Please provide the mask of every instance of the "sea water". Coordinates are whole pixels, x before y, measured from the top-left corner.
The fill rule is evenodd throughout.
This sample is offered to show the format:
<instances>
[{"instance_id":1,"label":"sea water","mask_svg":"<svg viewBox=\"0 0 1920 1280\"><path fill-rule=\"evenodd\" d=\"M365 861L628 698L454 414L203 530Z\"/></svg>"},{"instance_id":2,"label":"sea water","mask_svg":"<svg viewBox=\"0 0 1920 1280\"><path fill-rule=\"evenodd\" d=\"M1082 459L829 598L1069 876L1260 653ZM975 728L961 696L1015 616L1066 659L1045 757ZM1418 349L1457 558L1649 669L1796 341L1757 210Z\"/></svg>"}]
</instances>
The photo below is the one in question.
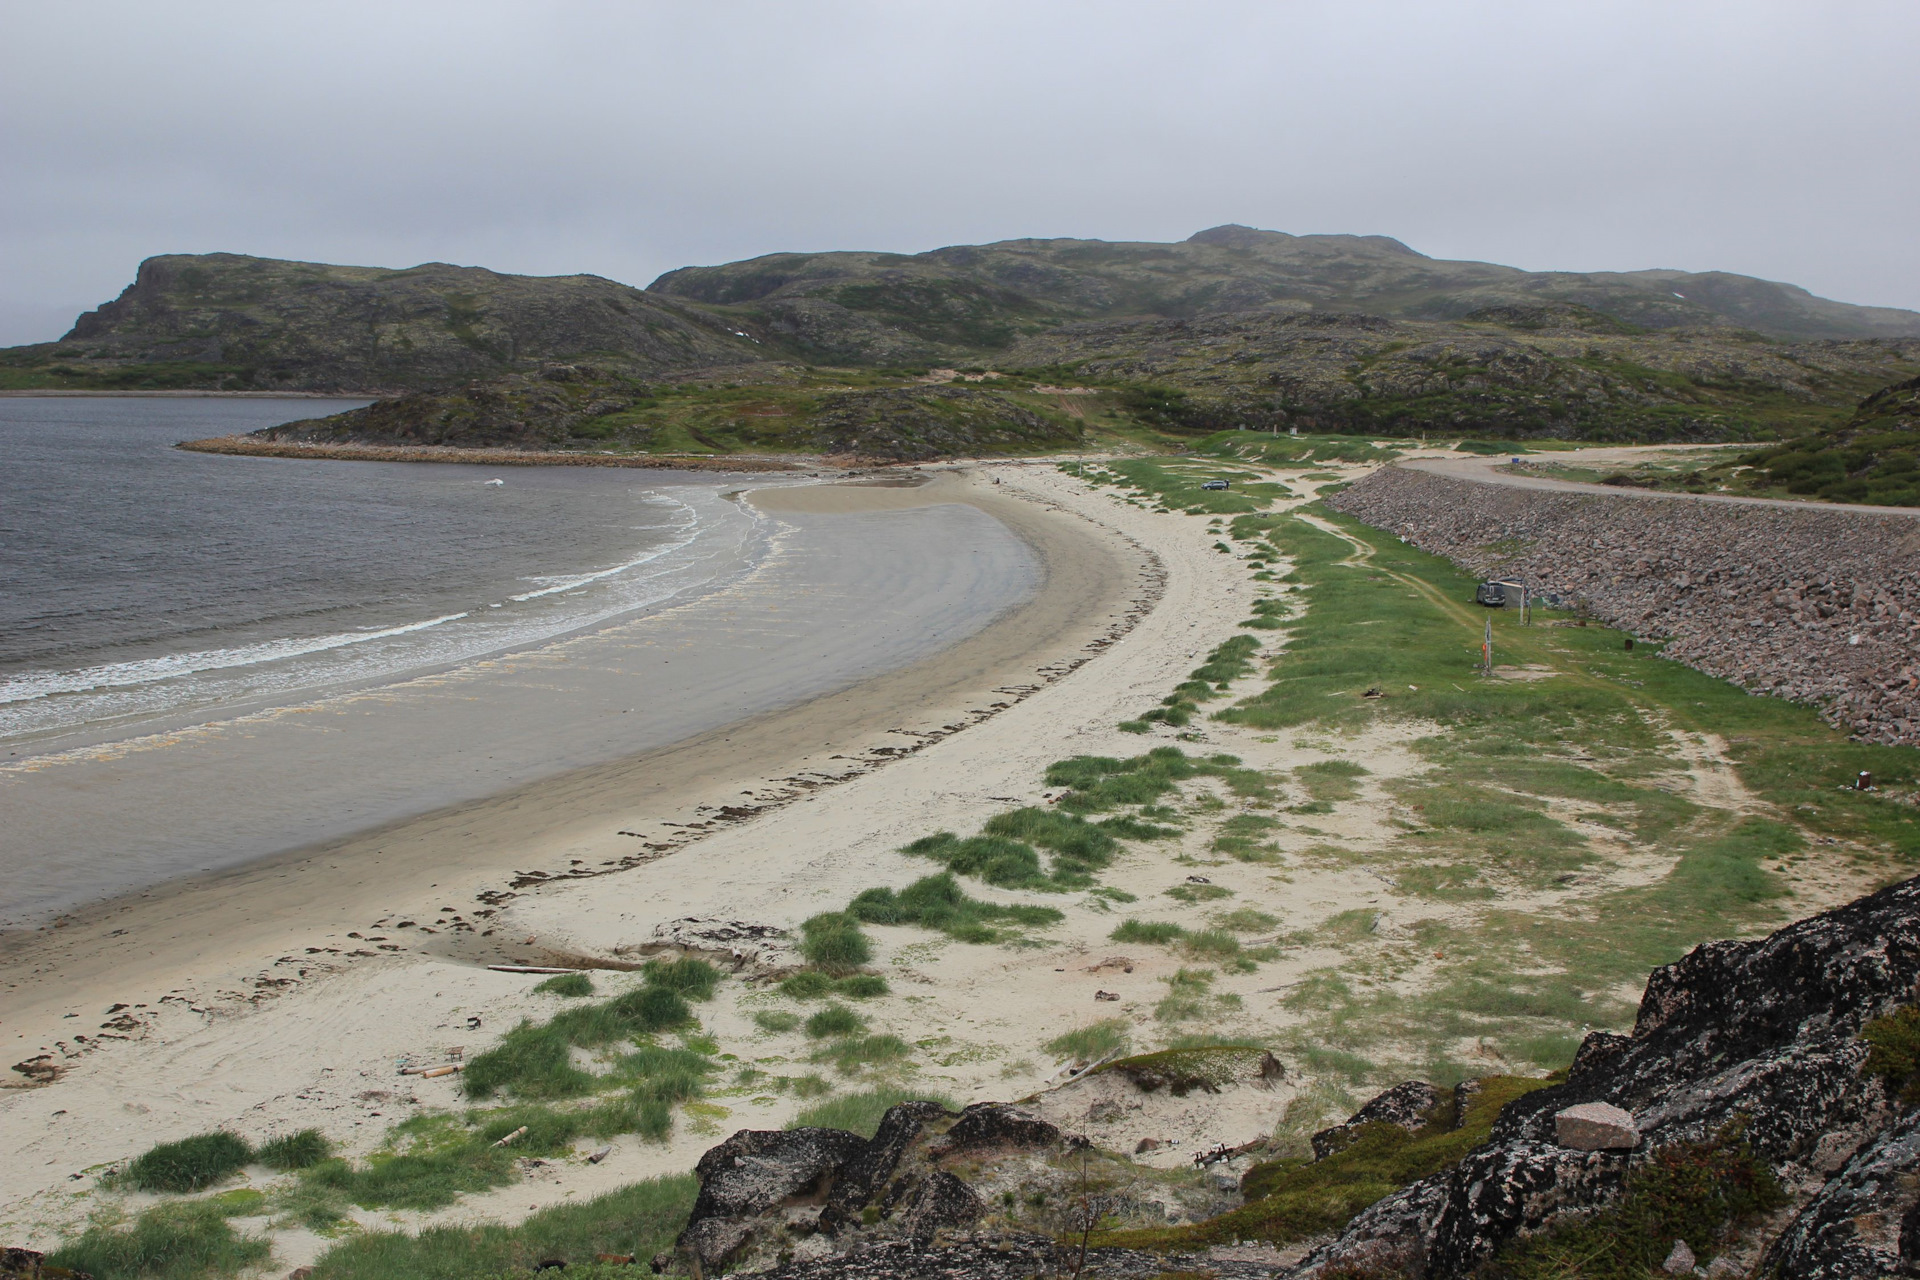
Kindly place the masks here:
<instances>
[{"instance_id":1,"label":"sea water","mask_svg":"<svg viewBox=\"0 0 1920 1280\"><path fill-rule=\"evenodd\" d=\"M370 681L538 641L705 587L745 566L754 554L759 522L708 477L610 468L490 468L467 465L328 462L188 453L172 447L178 440L235 433L353 407L359 400L0 398L0 745L39 741L199 709L215 709L317 688Z\"/></svg>"}]
</instances>

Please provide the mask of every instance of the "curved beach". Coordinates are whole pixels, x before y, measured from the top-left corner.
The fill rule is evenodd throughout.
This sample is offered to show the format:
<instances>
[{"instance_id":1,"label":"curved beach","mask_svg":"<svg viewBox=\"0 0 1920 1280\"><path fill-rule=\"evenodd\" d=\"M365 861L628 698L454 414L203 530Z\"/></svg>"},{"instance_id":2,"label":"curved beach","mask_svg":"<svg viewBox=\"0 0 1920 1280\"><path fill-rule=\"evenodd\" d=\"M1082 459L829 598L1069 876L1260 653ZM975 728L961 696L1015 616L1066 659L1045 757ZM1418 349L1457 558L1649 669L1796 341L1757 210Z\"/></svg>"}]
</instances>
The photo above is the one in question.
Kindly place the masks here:
<instances>
[{"instance_id":1,"label":"curved beach","mask_svg":"<svg viewBox=\"0 0 1920 1280\"><path fill-rule=\"evenodd\" d=\"M1034 689L1076 664L1137 610L1155 585L1149 565L1123 538L956 470L917 487L828 486L759 491L750 500L791 517L828 521L957 504L1012 530L1041 566L1041 583L1029 597L951 645L884 674L852 679L795 705L778 706L783 690L763 687L754 696L777 705L722 724L695 727L652 749L582 766L212 873L185 876L71 911L53 926L9 934L0 945L0 982L8 1009L0 1034L22 1052L59 1038L68 1014L114 1004L154 1004L172 991L256 990L263 965L318 939L360 930L378 919L434 914L449 896L464 903L522 880L620 870L651 861L688 835L685 826L725 807L743 816L809 796L828 778L851 776L1018 699L1005 689ZM511 667L534 666L528 696L554 697L555 675L537 654L531 661L475 664L467 673L411 681L417 695L463 705L498 697ZM739 664L712 646L712 617L686 618L670 649L691 689L708 688L739 678ZM397 695L387 688L336 700L322 714L354 716ZM537 945L503 938L475 941L486 959L536 958ZM117 768L140 752L100 747L98 765ZM206 814L215 822L243 797L231 794ZM317 712L303 706L276 715L307 724ZM254 725L226 731L249 743L263 731ZM618 628L587 638L601 645L619 642ZM163 769L146 786L173 785ZM449 722L422 721L437 735ZM155 754L179 748L170 737ZM767 672L784 675L770 654Z\"/></svg>"}]
</instances>

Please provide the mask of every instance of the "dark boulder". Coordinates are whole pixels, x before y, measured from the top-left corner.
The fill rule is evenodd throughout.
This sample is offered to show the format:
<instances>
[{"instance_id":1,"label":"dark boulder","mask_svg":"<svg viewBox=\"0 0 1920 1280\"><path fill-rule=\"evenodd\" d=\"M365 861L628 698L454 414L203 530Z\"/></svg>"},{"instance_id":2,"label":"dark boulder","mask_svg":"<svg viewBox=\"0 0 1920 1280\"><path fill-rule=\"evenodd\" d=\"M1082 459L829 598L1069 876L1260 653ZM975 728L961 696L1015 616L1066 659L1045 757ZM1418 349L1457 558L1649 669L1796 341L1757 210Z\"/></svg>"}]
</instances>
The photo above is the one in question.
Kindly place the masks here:
<instances>
[{"instance_id":1,"label":"dark boulder","mask_svg":"<svg viewBox=\"0 0 1920 1280\"><path fill-rule=\"evenodd\" d=\"M901 1230L911 1239L922 1242L930 1241L939 1231L969 1227L985 1214L986 1207L970 1186L949 1172L938 1170L922 1181L914 1198L901 1220Z\"/></svg>"},{"instance_id":2,"label":"dark boulder","mask_svg":"<svg viewBox=\"0 0 1920 1280\"><path fill-rule=\"evenodd\" d=\"M701 1187L687 1225L676 1244L679 1249L699 1258L704 1268L721 1266L744 1246L752 1234L750 1222L776 1208L815 1197L823 1197L839 1169L866 1149L868 1141L850 1132L819 1127L783 1131L742 1130L704 1154L695 1168Z\"/></svg>"}]
</instances>

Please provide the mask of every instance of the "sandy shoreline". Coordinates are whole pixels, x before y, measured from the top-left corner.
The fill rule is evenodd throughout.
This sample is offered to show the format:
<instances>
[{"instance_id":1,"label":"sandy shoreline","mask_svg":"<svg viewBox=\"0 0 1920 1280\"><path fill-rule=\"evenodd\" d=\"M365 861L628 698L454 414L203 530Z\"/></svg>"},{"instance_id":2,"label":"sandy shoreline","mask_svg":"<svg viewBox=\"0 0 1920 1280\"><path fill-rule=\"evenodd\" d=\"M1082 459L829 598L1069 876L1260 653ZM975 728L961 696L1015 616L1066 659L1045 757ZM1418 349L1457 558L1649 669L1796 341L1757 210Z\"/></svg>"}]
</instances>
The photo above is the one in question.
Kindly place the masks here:
<instances>
[{"instance_id":1,"label":"sandy shoreline","mask_svg":"<svg viewBox=\"0 0 1920 1280\"><path fill-rule=\"evenodd\" d=\"M823 464L776 457L679 455L619 455L578 452L425 446L397 446L314 444L259 440L244 436L226 436L184 441L174 447L191 452L326 461L356 461L476 464L494 466L576 466L713 471L750 473L818 470Z\"/></svg>"}]
</instances>

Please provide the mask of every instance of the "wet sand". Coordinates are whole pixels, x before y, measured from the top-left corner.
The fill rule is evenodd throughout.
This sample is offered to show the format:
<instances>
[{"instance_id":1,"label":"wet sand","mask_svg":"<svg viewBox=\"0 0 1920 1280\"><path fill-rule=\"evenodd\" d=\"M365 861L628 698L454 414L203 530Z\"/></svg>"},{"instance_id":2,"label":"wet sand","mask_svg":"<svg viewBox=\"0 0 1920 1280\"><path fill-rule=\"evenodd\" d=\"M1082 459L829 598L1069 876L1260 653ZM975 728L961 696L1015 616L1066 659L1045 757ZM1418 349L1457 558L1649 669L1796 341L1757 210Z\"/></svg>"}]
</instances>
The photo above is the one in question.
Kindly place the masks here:
<instances>
[{"instance_id":1,"label":"wet sand","mask_svg":"<svg viewBox=\"0 0 1920 1280\"><path fill-rule=\"evenodd\" d=\"M960 501L998 520L1037 554L1045 581L1029 599L955 645L912 664L791 706L772 710L648 751L585 767L224 871L187 878L72 912L55 926L0 939L0 1042L25 1053L97 1024L93 1015L110 1003L153 1003L178 990L260 992L267 965L321 939L413 913L430 921L441 905L508 887L522 871L558 877L643 863L671 846L670 822L703 821L723 806L752 811L806 800L823 778L855 774L1018 699L997 689L1035 688L1076 664L1126 616L1128 603L1150 584L1144 559L1123 541L1035 503L1005 496L986 481L950 474L917 489L845 487L764 492L755 499L769 510L832 517ZM627 855L606 857L608 837L644 827L647 835L614 838ZM524 945L502 938L483 941L486 948Z\"/></svg>"}]
</instances>

